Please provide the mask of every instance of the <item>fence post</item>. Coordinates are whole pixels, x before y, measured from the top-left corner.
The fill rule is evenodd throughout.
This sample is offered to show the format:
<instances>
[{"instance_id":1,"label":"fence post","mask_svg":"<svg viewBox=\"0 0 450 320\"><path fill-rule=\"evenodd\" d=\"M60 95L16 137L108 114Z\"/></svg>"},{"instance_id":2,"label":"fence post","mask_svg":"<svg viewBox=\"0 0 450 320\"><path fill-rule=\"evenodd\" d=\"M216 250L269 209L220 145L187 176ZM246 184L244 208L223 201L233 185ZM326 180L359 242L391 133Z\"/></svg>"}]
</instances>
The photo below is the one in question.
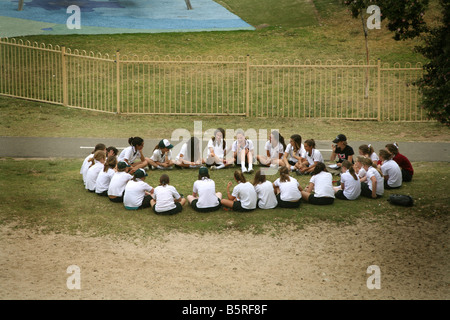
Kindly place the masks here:
<instances>
[{"instance_id":1,"label":"fence post","mask_svg":"<svg viewBox=\"0 0 450 320\"><path fill-rule=\"evenodd\" d=\"M381 62L380 58L378 58L377 65L377 101L378 117L378 121L382 121L381 112Z\"/></svg>"},{"instance_id":2,"label":"fence post","mask_svg":"<svg viewBox=\"0 0 450 320\"><path fill-rule=\"evenodd\" d=\"M250 61L249 55L247 55L246 66L246 117L249 117L250 103L250 81L250 69L249 65Z\"/></svg>"},{"instance_id":3,"label":"fence post","mask_svg":"<svg viewBox=\"0 0 450 320\"><path fill-rule=\"evenodd\" d=\"M67 74L66 55L66 50L65 46L61 46L61 54L62 74L62 79L63 103L64 106L68 106L68 79Z\"/></svg>"},{"instance_id":4,"label":"fence post","mask_svg":"<svg viewBox=\"0 0 450 320\"><path fill-rule=\"evenodd\" d=\"M119 49L116 53L116 89L117 107L117 114L120 114L120 56Z\"/></svg>"}]
</instances>

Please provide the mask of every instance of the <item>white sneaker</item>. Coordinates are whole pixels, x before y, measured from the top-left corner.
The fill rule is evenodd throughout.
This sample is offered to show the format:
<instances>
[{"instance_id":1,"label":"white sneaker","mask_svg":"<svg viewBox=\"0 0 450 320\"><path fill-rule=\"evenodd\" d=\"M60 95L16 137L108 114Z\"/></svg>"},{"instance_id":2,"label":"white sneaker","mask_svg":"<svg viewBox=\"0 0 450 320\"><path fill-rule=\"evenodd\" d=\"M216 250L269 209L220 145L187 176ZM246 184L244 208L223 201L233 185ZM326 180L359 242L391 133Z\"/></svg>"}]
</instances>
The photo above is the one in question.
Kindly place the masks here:
<instances>
[{"instance_id":1,"label":"white sneaker","mask_svg":"<svg viewBox=\"0 0 450 320\"><path fill-rule=\"evenodd\" d=\"M242 167L241 171L243 172L241 173L246 173L247 171L248 170L244 167Z\"/></svg>"}]
</instances>

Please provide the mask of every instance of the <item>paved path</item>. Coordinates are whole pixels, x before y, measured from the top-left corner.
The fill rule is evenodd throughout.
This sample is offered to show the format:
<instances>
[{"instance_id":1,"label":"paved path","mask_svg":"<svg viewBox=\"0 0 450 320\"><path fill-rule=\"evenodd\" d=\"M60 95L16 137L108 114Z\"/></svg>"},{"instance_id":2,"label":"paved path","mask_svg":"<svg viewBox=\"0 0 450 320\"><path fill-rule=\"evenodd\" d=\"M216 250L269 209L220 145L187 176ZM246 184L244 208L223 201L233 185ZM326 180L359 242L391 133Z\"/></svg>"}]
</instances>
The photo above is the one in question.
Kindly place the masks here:
<instances>
[{"instance_id":1,"label":"paved path","mask_svg":"<svg viewBox=\"0 0 450 320\"><path fill-rule=\"evenodd\" d=\"M114 146L120 150L128 146L127 139L122 139L110 138L106 139L98 138L71 138L25 137L0 137L0 157L27 158L83 158L91 152L97 143L103 143L107 146ZM399 145L401 153L408 157L412 161L445 161L450 162L450 142L401 142ZM317 141L317 147L322 153L325 160L328 160L331 154L331 141ZM143 137L145 142L143 152L145 156L151 156L154 147L160 140L152 139L147 139ZM371 142L376 152L392 141ZM357 154L359 145L368 143L365 141L352 141L349 143L353 148ZM173 153L175 157L181 148L181 142L177 142L173 141L174 149ZM264 145L266 141L260 141L260 150ZM207 141L204 141L203 148L206 148Z\"/></svg>"}]
</instances>

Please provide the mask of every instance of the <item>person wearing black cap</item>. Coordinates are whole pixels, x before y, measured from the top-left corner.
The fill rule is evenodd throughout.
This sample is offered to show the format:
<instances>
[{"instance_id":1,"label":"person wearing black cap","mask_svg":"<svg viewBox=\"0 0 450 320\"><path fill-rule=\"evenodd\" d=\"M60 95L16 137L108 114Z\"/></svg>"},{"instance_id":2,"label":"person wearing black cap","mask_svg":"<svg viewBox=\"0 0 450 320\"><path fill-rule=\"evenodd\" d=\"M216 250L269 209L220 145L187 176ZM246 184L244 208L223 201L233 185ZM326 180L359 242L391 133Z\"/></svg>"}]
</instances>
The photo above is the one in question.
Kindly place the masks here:
<instances>
[{"instance_id":1,"label":"person wearing black cap","mask_svg":"<svg viewBox=\"0 0 450 320\"><path fill-rule=\"evenodd\" d=\"M215 191L215 182L211 179L209 175L208 168L204 167L199 168L198 180L194 182L193 189L193 194L187 196L187 200L195 211L200 212L210 212L218 210L221 208L221 204L222 194Z\"/></svg>"},{"instance_id":2,"label":"person wearing black cap","mask_svg":"<svg viewBox=\"0 0 450 320\"><path fill-rule=\"evenodd\" d=\"M354 163L353 158L354 153L353 148L348 145L346 136L344 134L340 134L333 140L332 151L330 161L335 161L337 155L338 158L336 162L337 167L341 167L344 160L347 160L353 164Z\"/></svg>"},{"instance_id":3,"label":"person wearing black cap","mask_svg":"<svg viewBox=\"0 0 450 320\"><path fill-rule=\"evenodd\" d=\"M149 194L154 192L154 189L144 181L148 175L144 169L140 168L135 171L134 176L127 184L125 188L125 193L123 198L123 202L126 209L131 210L136 210L144 208L149 208L151 205L152 196Z\"/></svg>"}]
</instances>

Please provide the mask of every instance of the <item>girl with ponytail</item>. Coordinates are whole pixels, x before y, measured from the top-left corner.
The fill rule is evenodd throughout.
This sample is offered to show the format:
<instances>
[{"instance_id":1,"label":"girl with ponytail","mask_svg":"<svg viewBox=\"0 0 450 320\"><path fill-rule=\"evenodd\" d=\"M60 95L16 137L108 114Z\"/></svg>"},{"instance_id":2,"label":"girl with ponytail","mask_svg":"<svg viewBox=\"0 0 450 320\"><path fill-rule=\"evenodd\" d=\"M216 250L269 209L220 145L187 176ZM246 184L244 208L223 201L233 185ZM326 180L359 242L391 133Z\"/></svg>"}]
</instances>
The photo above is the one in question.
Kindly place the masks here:
<instances>
[{"instance_id":1,"label":"girl with ponytail","mask_svg":"<svg viewBox=\"0 0 450 320\"><path fill-rule=\"evenodd\" d=\"M301 175L302 174L308 174L312 172L317 164L319 163L323 163L324 161L323 157L320 151L315 148L316 147L314 139L307 139L304 144L305 152L304 157L305 155L305 160L302 161L298 170L297 169L297 174Z\"/></svg>"},{"instance_id":2,"label":"girl with ponytail","mask_svg":"<svg viewBox=\"0 0 450 320\"><path fill-rule=\"evenodd\" d=\"M286 208L297 208L300 206L301 196L301 188L298 182L295 178L289 176L289 169L283 165L280 170L280 176L273 184L277 199L279 207Z\"/></svg>"},{"instance_id":3,"label":"girl with ponytail","mask_svg":"<svg viewBox=\"0 0 450 320\"><path fill-rule=\"evenodd\" d=\"M89 166L89 168L86 175L86 183L85 188L89 190L91 192L95 192L96 182L98 176L101 170L104 169L104 164L106 160L106 154L104 150L99 150L94 153L93 159L92 157L88 162Z\"/></svg>"},{"instance_id":4,"label":"girl with ponytail","mask_svg":"<svg viewBox=\"0 0 450 320\"><path fill-rule=\"evenodd\" d=\"M385 147L386 150L390 152L393 156L393 160L400 166L402 173L402 180L405 182L410 182L412 179L414 172L412 165L408 158L399 152L399 148L397 143L394 142L393 144L387 144Z\"/></svg>"},{"instance_id":5,"label":"girl with ponytail","mask_svg":"<svg viewBox=\"0 0 450 320\"><path fill-rule=\"evenodd\" d=\"M284 164L283 157L286 146L283 136L277 131L273 131L270 136L269 140L265 144L266 155L257 155L257 159L261 165L274 167L279 166L283 166Z\"/></svg>"},{"instance_id":6,"label":"girl with ponytail","mask_svg":"<svg viewBox=\"0 0 450 320\"><path fill-rule=\"evenodd\" d=\"M359 146L359 155L366 157L371 159L373 163L377 163L379 161L379 157L378 156L375 152L373 147L371 144L365 145L367 144L362 144L364 145Z\"/></svg>"},{"instance_id":7,"label":"girl with ponytail","mask_svg":"<svg viewBox=\"0 0 450 320\"><path fill-rule=\"evenodd\" d=\"M96 182L95 191L97 195L104 196L108 196L108 190L110 182L112 178L115 173L115 169L117 164L117 161L116 156L109 156L106 160L103 170L102 169L98 175Z\"/></svg>"},{"instance_id":8,"label":"girl with ponytail","mask_svg":"<svg viewBox=\"0 0 450 320\"><path fill-rule=\"evenodd\" d=\"M148 164L148 159L144 157L142 151L144 147L144 140L139 137L131 137L127 140L130 146L124 149L119 155L117 161L120 162L125 162L130 166L129 173L133 174L137 169L146 167ZM141 162L135 163L135 162L138 158Z\"/></svg>"},{"instance_id":9,"label":"girl with ponytail","mask_svg":"<svg viewBox=\"0 0 450 320\"><path fill-rule=\"evenodd\" d=\"M366 171L367 183L361 183L361 195L368 198L375 199L381 197L384 193L384 179L382 173L372 161L371 159L367 158L359 159L364 170Z\"/></svg>"},{"instance_id":10,"label":"girl with ponytail","mask_svg":"<svg viewBox=\"0 0 450 320\"><path fill-rule=\"evenodd\" d=\"M340 186L334 188L335 192L335 197L342 200L355 200L360 196L361 192L361 183L359 178L356 173L352 163L345 159L342 163L341 169L342 173L340 182L342 182Z\"/></svg>"},{"instance_id":11,"label":"girl with ponytail","mask_svg":"<svg viewBox=\"0 0 450 320\"><path fill-rule=\"evenodd\" d=\"M228 199L222 199L221 202L222 206L230 208L234 211L251 211L256 209L257 201L257 195L255 190L253 186L250 182L247 182L242 172L237 169L234 173L234 178L237 184L233 189L233 193L230 193L230 189L232 185L231 180L227 185L227 191Z\"/></svg>"}]
</instances>

